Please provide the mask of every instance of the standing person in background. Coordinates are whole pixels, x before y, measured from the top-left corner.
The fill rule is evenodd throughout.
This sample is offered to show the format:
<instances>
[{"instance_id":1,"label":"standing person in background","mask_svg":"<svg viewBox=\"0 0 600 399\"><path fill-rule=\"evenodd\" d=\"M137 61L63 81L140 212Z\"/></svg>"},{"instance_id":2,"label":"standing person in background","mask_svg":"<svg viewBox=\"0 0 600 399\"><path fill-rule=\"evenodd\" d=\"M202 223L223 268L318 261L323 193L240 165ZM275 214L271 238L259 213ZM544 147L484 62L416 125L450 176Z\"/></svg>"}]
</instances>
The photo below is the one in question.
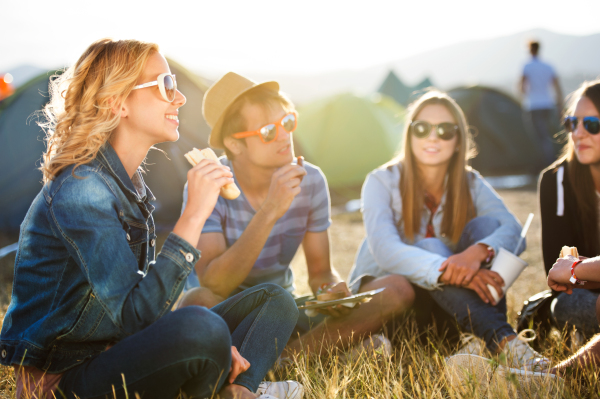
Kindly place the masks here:
<instances>
[{"instance_id":1,"label":"standing person in background","mask_svg":"<svg viewBox=\"0 0 600 399\"><path fill-rule=\"evenodd\" d=\"M539 197L541 213L542 250L546 274L550 271L563 246L576 246L581 255L592 257L600 254L600 228L599 223L600 191L600 80L584 83L571 97L565 119L565 129L569 135L561 156L556 162L541 173L539 184ZM597 303L600 293L600 289L577 289L570 295L559 293L551 307L553 318L561 329L567 325L574 326L588 338L600 332L600 328L595 318Z\"/></svg>"},{"instance_id":2,"label":"standing person in background","mask_svg":"<svg viewBox=\"0 0 600 399\"><path fill-rule=\"evenodd\" d=\"M523 73L520 84L520 90L524 97L523 105L528 114L544 156L544 167L552 163L555 159L555 155L552 142L551 119L554 109L557 109L559 114L562 112L562 94L558 78L552 66L538 59L540 43L532 40L529 44L529 49L532 59L524 66ZM551 94L551 87L554 87L556 99L555 101Z\"/></svg>"}]
</instances>

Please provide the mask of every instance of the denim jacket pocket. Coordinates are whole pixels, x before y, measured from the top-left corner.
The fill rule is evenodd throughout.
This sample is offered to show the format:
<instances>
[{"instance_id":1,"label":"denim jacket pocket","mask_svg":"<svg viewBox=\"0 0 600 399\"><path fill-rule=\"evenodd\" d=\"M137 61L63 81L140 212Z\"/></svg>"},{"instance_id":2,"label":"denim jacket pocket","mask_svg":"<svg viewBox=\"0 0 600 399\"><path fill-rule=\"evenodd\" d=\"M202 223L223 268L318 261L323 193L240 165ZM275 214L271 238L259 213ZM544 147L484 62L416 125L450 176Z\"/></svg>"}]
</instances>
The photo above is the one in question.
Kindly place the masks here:
<instances>
[{"instance_id":1,"label":"denim jacket pocket","mask_svg":"<svg viewBox=\"0 0 600 399\"><path fill-rule=\"evenodd\" d=\"M285 265L289 264L292 260L298 249L305 235L306 231L300 231L302 232L290 233L286 233L281 235L281 251L278 259L280 264Z\"/></svg>"},{"instance_id":2,"label":"denim jacket pocket","mask_svg":"<svg viewBox=\"0 0 600 399\"><path fill-rule=\"evenodd\" d=\"M83 308L83 309L73 325L66 333L59 335L56 339L61 341L70 342L83 342L88 340L93 336L105 315L105 313L95 296L91 291Z\"/></svg>"}]
</instances>

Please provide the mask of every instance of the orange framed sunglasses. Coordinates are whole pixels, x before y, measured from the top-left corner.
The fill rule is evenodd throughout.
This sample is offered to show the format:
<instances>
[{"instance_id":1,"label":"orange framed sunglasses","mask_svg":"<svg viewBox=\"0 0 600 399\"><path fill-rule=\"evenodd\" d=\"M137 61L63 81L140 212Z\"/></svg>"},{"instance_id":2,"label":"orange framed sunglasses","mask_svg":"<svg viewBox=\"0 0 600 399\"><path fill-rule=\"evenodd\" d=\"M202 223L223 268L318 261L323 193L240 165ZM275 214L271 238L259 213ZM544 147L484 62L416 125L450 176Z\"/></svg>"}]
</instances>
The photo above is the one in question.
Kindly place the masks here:
<instances>
[{"instance_id":1,"label":"orange framed sunglasses","mask_svg":"<svg viewBox=\"0 0 600 399\"><path fill-rule=\"evenodd\" d=\"M250 137L256 135L258 135L263 143L268 143L277 139L279 131L278 126L281 126L288 134L296 130L298 115L296 111L292 111L288 113L278 121L264 126L259 129L254 131L250 131L234 133L232 137L239 139Z\"/></svg>"}]
</instances>

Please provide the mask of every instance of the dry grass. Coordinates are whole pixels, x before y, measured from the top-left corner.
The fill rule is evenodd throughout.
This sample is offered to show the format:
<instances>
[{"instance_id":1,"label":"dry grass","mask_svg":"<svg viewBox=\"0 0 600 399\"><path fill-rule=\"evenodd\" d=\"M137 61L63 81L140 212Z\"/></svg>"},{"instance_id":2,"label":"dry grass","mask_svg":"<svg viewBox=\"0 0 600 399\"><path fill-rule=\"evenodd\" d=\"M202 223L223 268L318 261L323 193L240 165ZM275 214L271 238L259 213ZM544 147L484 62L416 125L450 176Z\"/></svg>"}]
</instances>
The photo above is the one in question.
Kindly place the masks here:
<instances>
[{"instance_id":1,"label":"dry grass","mask_svg":"<svg viewBox=\"0 0 600 399\"><path fill-rule=\"evenodd\" d=\"M403 327L395 333L394 355L389 358L365 355L349 364L342 365L334 352L322 358L308 357L297 358L291 368L271 374L270 378L296 379L305 385L307 398L469 398L492 397L497 398L534 397L586 397L595 398L600 397L600 385L593 369L583 374L583 385L573 378L567 381L563 390L558 392L556 387L533 387L521 386L513 376L507 377L505 383L490 387L481 381L474 381L464 388L458 389L450 384L444 373L444 358L455 350L430 330L417 334L409 318ZM523 223L530 211L536 214L529 233L528 248L522 256L530 265L522 274L507 294L509 322L513 323L523 301L536 292L546 289L543 267L541 261L539 212L535 190L530 189L500 191L508 206ZM342 277L346 277L353 263L357 249L365 234L360 213L336 215L331 229L332 261ZM0 260L0 318L6 310L10 289L12 259ZM549 336L542 344L546 349L543 354L559 361L571 353L560 333ZM298 294L309 294L304 257L301 249L292 262L292 267L295 273ZM0 398L14 398L14 379L10 368L0 366Z\"/></svg>"}]
</instances>

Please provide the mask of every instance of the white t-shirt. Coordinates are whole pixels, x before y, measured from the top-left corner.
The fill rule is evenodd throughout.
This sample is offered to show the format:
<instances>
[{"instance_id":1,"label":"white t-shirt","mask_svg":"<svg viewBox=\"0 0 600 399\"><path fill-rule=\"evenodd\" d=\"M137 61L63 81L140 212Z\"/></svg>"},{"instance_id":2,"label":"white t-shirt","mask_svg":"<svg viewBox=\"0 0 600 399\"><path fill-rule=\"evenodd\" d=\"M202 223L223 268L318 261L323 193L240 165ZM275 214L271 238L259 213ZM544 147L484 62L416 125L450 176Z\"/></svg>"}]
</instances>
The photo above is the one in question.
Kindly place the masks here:
<instances>
[{"instance_id":1,"label":"white t-shirt","mask_svg":"<svg viewBox=\"0 0 600 399\"><path fill-rule=\"evenodd\" d=\"M526 110L550 109L555 107L555 102L551 92L551 88L553 80L556 75L552 66L539 60L535 56L531 61L524 66L523 74L526 79L526 91L524 105Z\"/></svg>"}]
</instances>

